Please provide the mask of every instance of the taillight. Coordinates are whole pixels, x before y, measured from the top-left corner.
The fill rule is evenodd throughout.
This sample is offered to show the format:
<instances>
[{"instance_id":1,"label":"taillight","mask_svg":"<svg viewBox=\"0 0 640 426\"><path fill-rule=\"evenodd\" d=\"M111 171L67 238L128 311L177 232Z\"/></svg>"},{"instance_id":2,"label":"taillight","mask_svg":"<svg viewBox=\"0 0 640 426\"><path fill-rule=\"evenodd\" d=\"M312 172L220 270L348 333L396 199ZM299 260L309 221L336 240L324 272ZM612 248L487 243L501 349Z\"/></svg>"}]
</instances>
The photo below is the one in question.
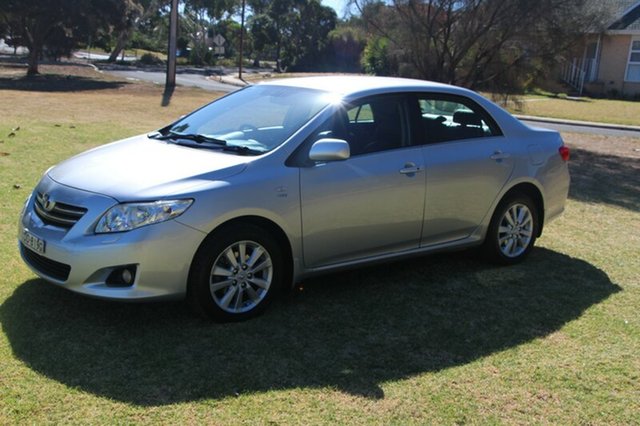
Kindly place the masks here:
<instances>
[{"instance_id":1,"label":"taillight","mask_svg":"<svg viewBox=\"0 0 640 426\"><path fill-rule=\"evenodd\" d=\"M568 147L566 146L561 146L559 149L559 153L563 161L568 161L570 157L570 151Z\"/></svg>"}]
</instances>

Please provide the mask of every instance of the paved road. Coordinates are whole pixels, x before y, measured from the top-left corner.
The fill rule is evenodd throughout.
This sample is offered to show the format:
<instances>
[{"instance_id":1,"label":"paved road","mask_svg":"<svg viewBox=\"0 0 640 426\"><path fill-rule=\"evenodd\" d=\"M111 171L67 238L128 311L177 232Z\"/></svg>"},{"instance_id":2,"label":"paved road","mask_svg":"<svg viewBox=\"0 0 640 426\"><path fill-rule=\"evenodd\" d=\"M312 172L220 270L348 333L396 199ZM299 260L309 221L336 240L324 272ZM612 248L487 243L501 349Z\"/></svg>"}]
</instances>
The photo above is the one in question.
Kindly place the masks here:
<instances>
[{"instance_id":1,"label":"paved road","mask_svg":"<svg viewBox=\"0 0 640 426\"><path fill-rule=\"evenodd\" d=\"M179 85L197 87L207 90L214 91L229 92L237 90L237 86L230 85L207 79L204 75L198 74L178 73L176 76L176 83ZM165 72L140 71L142 70L132 71L104 70L104 72L117 76L132 79L152 82L164 85L166 78Z\"/></svg>"},{"instance_id":2,"label":"paved road","mask_svg":"<svg viewBox=\"0 0 640 426\"><path fill-rule=\"evenodd\" d=\"M612 129L596 127L581 126L544 122L521 120L524 123L530 126L535 127L547 128L562 132L582 133L591 134L596 134L610 136L619 136L640 138L640 132L636 131Z\"/></svg>"},{"instance_id":3,"label":"paved road","mask_svg":"<svg viewBox=\"0 0 640 426\"><path fill-rule=\"evenodd\" d=\"M91 60L108 60L111 54L103 53L99 53L93 52L93 53L85 51L76 51L72 53L75 58ZM132 62L138 59L134 56L124 56L124 60L128 62ZM121 56L118 56L119 60L123 60Z\"/></svg>"}]
</instances>

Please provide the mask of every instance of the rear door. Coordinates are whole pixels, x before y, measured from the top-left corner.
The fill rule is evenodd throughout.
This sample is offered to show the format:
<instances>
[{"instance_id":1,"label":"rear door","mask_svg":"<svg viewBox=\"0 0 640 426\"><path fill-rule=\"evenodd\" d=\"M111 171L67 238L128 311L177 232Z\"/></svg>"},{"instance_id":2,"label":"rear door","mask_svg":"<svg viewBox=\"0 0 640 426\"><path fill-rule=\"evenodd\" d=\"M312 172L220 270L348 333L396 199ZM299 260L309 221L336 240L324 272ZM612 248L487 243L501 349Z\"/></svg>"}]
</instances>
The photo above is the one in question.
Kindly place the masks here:
<instances>
[{"instance_id":1,"label":"rear door","mask_svg":"<svg viewBox=\"0 0 640 426\"><path fill-rule=\"evenodd\" d=\"M514 167L511 147L495 122L483 108L467 97L436 94L419 94L413 102L418 111L415 143L422 145L427 177L424 225L421 246L427 246L467 238L478 226L489 210L493 202L510 177Z\"/></svg>"}]
</instances>

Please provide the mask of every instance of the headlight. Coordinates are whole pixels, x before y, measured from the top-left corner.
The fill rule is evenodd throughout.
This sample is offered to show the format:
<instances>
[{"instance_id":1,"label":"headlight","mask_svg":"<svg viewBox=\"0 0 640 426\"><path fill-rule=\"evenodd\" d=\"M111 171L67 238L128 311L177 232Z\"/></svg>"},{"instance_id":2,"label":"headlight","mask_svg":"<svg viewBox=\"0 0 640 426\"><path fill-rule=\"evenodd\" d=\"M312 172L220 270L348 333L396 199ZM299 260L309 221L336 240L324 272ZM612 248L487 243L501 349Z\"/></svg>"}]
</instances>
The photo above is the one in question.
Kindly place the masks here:
<instances>
[{"instance_id":1,"label":"headlight","mask_svg":"<svg viewBox=\"0 0 640 426\"><path fill-rule=\"evenodd\" d=\"M109 209L100 219L95 229L96 233L122 232L132 230L144 226L169 220L179 216L187 210L194 200L164 200L162 201L140 203L126 203L117 205Z\"/></svg>"}]
</instances>

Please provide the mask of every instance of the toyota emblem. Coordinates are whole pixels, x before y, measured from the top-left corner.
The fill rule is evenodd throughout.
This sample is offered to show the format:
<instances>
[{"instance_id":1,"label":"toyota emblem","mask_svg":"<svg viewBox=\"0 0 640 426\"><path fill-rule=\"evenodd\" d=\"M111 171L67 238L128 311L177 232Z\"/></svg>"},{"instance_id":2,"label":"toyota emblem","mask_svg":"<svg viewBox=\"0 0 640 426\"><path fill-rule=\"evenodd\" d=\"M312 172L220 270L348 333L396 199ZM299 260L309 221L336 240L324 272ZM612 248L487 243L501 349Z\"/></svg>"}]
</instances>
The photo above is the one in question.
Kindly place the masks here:
<instances>
[{"instance_id":1,"label":"toyota emblem","mask_svg":"<svg viewBox=\"0 0 640 426\"><path fill-rule=\"evenodd\" d=\"M45 211L50 212L53 210L56 204L51 198L49 194L44 194L43 197L43 207Z\"/></svg>"}]
</instances>

